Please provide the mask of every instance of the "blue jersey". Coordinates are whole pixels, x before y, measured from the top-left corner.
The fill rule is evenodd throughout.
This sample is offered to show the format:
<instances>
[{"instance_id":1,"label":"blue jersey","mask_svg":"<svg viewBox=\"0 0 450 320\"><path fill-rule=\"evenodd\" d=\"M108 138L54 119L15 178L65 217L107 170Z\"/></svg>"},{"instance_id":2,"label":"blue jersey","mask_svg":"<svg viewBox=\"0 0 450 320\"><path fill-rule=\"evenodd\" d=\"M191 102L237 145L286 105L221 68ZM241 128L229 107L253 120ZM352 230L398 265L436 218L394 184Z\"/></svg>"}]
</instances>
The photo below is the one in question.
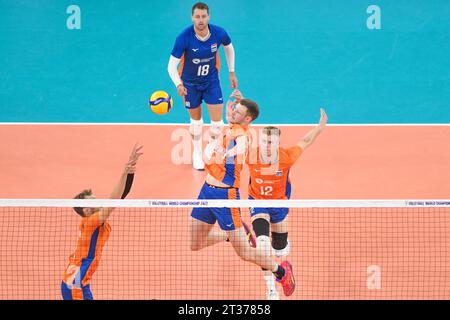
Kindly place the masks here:
<instances>
[{"instance_id":1,"label":"blue jersey","mask_svg":"<svg viewBox=\"0 0 450 320\"><path fill-rule=\"evenodd\" d=\"M218 51L221 44L225 46L231 44L231 39L223 28L210 24L209 23L210 37L204 41L199 40L195 33L194 26L186 28L177 38L173 49L171 55L176 58L181 59L181 63L179 71L183 82L194 83L202 83L219 79L218 74L220 66L220 61Z\"/></svg>"}]
</instances>

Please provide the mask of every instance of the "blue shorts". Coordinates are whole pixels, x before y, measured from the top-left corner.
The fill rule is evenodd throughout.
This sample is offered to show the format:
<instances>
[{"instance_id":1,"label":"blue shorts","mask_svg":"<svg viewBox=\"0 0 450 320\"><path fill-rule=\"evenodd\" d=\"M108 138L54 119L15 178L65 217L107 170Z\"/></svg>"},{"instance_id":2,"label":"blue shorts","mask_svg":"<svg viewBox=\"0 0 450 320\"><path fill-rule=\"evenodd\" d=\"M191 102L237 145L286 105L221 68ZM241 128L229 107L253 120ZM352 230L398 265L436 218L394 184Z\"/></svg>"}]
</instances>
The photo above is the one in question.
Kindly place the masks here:
<instances>
[{"instance_id":1,"label":"blue shorts","mask_svg":"<svg viewBox=\"0 0 450 320\"><path fill-rule=\"evenodd\" d=\"M185 107L188 109L193 109L199 107L204 100L208 104L223 104L223 100L222 93L219 80L215 80L207 82L201 84L183 83L184 86L187 90L187 94L185 97Z\"/></svg>"},{"instance_id":2,"label":"blue shorts","mask_svg":"<svg viewBox=\"0 0 450 320\"><path fill-rule=\"evenodd\" d=\"M271 223L277 223L281 222L287 217L289 209L287 208L265 208L260 207L256 208L250 208L250 213L251 217L252 217L259 214L269 214ZM255 200L251 197L249 197L250 200Z\"/></svg>"},{"instance_id":3,"label":"blue shorts","mask_svg":"<svg viewBox=\"0 0 450 320\"><path fill-rule=\"evenodd\" d=\"M193 208L191 215L194 219L204 222L208 224L213 224L217 221L222 230L229 231L240 228L242 224L240 208L214 208L202 207L202 208ZM205 183L202 188L198 197L198 199L229 199L233 200L240 199L239 189L233 188L219 188L213 187Z\"/></svg>"},{"instance_id":4,"label":"blue shorts","mask_svg":"<svg viewBox=\"0 0 450 320\"><path fill-rule=\"evenodd\" d=\"M63 281L62 280L61 287L61 292L63 300L93 300L93 296L91 291L90 289L90 285L79 287L75 287L69 288L69 286Z\"/></svg>"}]
</instances>

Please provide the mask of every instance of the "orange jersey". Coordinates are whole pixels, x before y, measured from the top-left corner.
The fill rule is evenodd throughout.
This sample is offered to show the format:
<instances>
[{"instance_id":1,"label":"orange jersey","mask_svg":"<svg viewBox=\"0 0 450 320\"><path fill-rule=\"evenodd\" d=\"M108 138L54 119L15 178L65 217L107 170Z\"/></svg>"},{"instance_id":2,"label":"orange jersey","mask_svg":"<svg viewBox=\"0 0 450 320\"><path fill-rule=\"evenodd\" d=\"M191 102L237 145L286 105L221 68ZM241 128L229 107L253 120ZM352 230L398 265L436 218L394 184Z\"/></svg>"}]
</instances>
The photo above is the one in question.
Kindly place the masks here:
<instances>
[{"instance_id":1,"label":"orange jersey","mask_svg":"<svg viewBox=\"0 0 450 320\"><path fill-rule=\"evenodd\" d=\"M227 157L223 159L217 159L218 155L213 154L212 159L210 164L205 164L206 172L219 181L232 187L239 188L240 184L240 173L242 170L245 156L237 156ZM247 129L237 124L231 124L223 138L223 143L222 145L225 150L231 150L236 144L237 137L242 136L246 136L248 140Z\"/></svg>"},{"instance_id":2,"label":"orange jersey","mask_svg":"<svg viewBox=\"0 0 450 320\"><path fill-rule=\"evenodd\" d=\"M260 149L256 149L256 157L247 159L250 173L249 194L253 199L290 199L291 187L289 176L289 171L291 167L300 156L303 150L298 146L285 149L280 147L278 151L278 164L262 164L260 157Z\"/></svg>"},{"instance_id":3,"label":"orange jersey","mask_svg":"<svg viewBox=\"0 0 450 320\"><path fill-rule=\"evenodd\" d=\"M79 232L77 240L76 250L69 258L69 264L64 273L64 282L69 285L84 286L89 284L93 274L97 269L100 259L103 247L108 239L111 229L110 225L106 222L100 225L99 214L96 213L90 216L82 218L79 228Z\"/></svg>"}]
</instances>

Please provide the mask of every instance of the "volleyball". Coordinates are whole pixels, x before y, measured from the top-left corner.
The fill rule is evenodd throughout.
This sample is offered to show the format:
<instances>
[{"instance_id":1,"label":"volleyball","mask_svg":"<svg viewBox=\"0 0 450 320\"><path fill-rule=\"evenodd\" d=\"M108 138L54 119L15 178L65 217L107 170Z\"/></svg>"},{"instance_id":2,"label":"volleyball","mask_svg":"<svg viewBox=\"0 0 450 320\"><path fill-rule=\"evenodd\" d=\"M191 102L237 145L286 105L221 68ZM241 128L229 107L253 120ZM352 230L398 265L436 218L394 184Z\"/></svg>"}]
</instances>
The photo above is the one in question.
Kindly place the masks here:
<instances>
[{"instance_id":1,"label":"volleyball","mask_svg":"<svg viewBox=\"0 0 450 320\"><path fill-rule=\"evenodd\" d=\"M151 110L155 113L159 115L165 114L169 112L172 106L173 102L171 95L164 91L156 91L150 96L149 101L149 105Z\"/></svg>"}]
</instances>

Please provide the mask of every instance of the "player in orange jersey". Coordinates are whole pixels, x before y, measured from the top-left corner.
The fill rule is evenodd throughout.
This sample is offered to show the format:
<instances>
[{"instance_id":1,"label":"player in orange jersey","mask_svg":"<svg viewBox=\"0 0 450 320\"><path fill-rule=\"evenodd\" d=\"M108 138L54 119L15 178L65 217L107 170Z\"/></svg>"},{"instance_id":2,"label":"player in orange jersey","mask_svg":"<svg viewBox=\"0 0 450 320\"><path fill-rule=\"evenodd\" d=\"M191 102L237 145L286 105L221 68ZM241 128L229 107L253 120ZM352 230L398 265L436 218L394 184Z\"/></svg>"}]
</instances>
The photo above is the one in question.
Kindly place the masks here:
<instances>
[{"instance_id":1,"label":"player in orange jersey","mask_svg":"<svg viewBox=\"0 0 450 320\"><path fill-rule=\"evenodd\" d=\"M281 130L275 127L267 127L263 128L258 148L250 150L247 160L250 172L249 191L249 199L270 200L282 200L290 198L291 188L291 184L289 178L289 171L291 167L297 160L305 149L310 146L325 127L327 122L327 116L324 110L321 108L321 115L319 124L305 135L295 146L288 148L283 148L279 146ZM288 255L290 246L288 239L288 221L287 223L288 208L256 208L250 208L253 229L257 238L257 247L261 254L271 255L271 245L273 255L279 258L283 258ZM269 271L265 270L264 276L268 290L267 296L269 300L278 300L279 296L276 290L274 278ZM270 231L272 231L272 241L270 241Z\"/></svg>"},{"instance_id":2,"label":"player in orange jersey","mask_svg":"<svg viewBox=\"0 0 450 320\"><path fill-rule=\"evenodd\" d=\"M197 199L239 199L240 175L248 148L248 141L247 130L252 121L256 119L259 113L258 105L254 101L243 98L239 91L235 90L232 95L236 100L227 102L227 118L229 125L226 135L221 139L211 139L204 152L205 167L207 172L206 180ZM248 233L241 219L241 213L239 208L194 208L191 215L191 226L190 230L191 240L191 250L198 250L222 241L229 241L241 259L248 261L273 272L282 285L286 295L291 295L295 288L295 283L289 262L285 261L278 265L270 256L262 254L257 250L249 245L247 241ZM222 231L212 231L213 226L217 221Z\"/></svg>"},{"instance_id":3,"label":"player in orange jersey","mask_svg":"<svg viewBox=\"0 0 450 320\"><path fill-rule=\"evenodd\" d=\"M69 263L64 273L63 280L61 284L61 292L64 300L94 300L90 288L90 282L93 274L98 266L101 256L102 250L111 232L111 228L107 220L114 208L89 208L75 207L74 210L82 217L77 240L76 250L69 258ZM143 148L137 144L133 148L131 154L118 183L110 195L110 199L122 199L126 197L130 190L133 182L135 169L138 158L143 154L139 151ZM94 195L90 189L86 189L75 197L75 199L95 199Z\"/></svg>"}]
</instances>

